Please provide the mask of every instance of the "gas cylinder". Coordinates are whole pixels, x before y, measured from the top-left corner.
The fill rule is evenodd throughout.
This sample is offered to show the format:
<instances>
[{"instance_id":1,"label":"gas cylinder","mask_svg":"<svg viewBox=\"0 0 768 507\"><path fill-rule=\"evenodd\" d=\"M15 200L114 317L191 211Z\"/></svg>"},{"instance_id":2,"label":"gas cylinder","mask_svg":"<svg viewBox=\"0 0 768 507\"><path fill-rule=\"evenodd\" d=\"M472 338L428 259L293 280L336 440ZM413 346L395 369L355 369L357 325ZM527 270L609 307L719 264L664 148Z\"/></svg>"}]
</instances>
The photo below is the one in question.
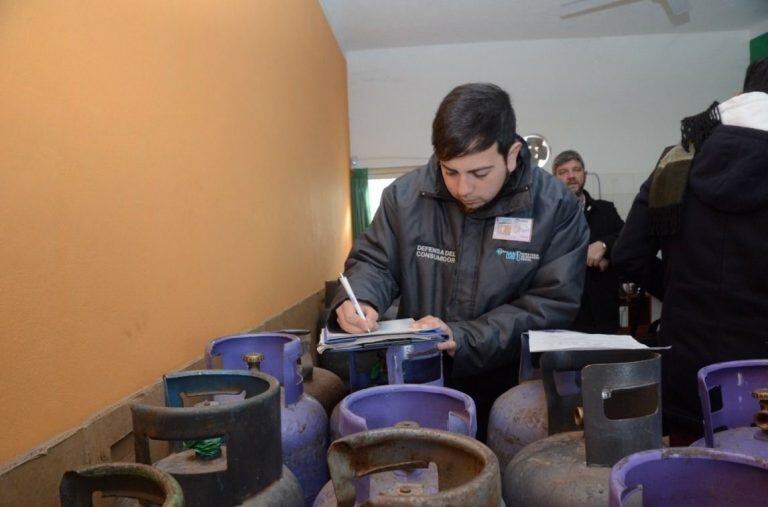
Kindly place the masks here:
<instances>
[{"instance_id":1,"label":"gas cylinder","mask_svg":"<svg viewBox=\"0 0 768 507\"><path fill-rule=\"evenodd\" d=\"M240 368L247 365L245 357L252 358L250 366L275 377L281 385L281 423L283 462L295 475L303 487L306 503L310 505L328 477L326 454L328 446L328 417L324 409L317 400L303 393L302 377L299 372L302 349L300 339L294 335L270 333L228 336L212 340L205 351L210 364L215 356L220 356L224 368Z\"/></svg>"},{"instance_id":2,"label":"gas cylinder","mask_svg":"<svg viewBox=\"0 0 768 507\"><path fill-rule=\"evenodd\" d=\"M635 453L622 459L612 468L609 487L610 507L636 506L713 507L730 506L750 506L765 502L758 499L768 499L768 460L747 455L720 451L706 448L675 447Z\"/></svg>"},{"instance_id":3,"label":"gas cylinder","mask_svg":"<svg viewBox=\"0 0 768 507\"><path fill-rule=\"evenodd\" d=\"M298 507L304 505L302 488L290 470L282 464L280 430L280 390L277 380L266 374L231 370L189 371L166 375L164 381L166 406L162 407L140 404L131 405L136 461L151 465L149 439L173 441L175 452L154 463L155 467L172 475L183 488L185 503L188 507L231 506L285 506ZM223 392L244 393L245 399L222 404L207 400L193 406L184 406L184 397L208 396ZM181 441L195 441L191 449L181 450Z\"/></svg>"},{"instance_id":4,"label":"gas cylinder","mask_svg":"<svg viewBox=\"0 0 768 507\"><path fill-rule=\"evenodd\" d=\"M389 384L425 384L439 386L443 386L443 370L442 355L433 342L416 342L409 344L388 346L386 353L387 375Z\"/></svg>"},{"instance_id":5,"label":"gas cylinder","mask_svg":"<svg viewBox=\"0 0 768 507\"><path fill-rule=\"evenodd\" d=\"M534 364L529 351L528 333L523 333L521 340L521 353L519 375L520 383L504 393L495 400L489 416L487 445L496 453L502 471L515 455L526 446L549 435L546 397L540 371ZM555 372L555 378L560 394L577 394L580 388L577 384L575 372Z\"/></svg>"},{"instance_id":6,"label":"gas cylinder","mask_svg":"<svg viewBox=\"0 0 768 507\"><path fill-rule=\"evenodd\" d=\"M755 359L718 363L704 367L698 372L699 392L701 402L705 437L693 443L690 447L706 447L764 458L768 458L768 359ZM719 402L715 410L710 398L716 391Z\"/></svg>"},{"instance_id":7,"label":"gas cylinder","mask_svg":"<svg viewBox=\"0 0 768 507\"><path fill-rule=\"evenodd\" d=\"M445 430L474 437L477 429L475 404L469 396L456 390L439 386L411 384L370 387L350 394L339 404L331 423L331 434L333 439L368 430L387 427L426 428ZM358 480L359 498L372 498L391 488L393 484L406 483L417 486L424 492L437 492L437 473L433 466L422 469L379 473L369 479ZM317 497L314 506L334 505L332 483L328 482Z\"/></svg>"},{"instance_id":8,"label":"gas cylinder","mask_svg":"<svg viewBox=\"0 0 768 507\"><path fill-rule=\"evenodd\" d=\"M348 391L339 377L332 372L323 368L309 365L308 367L302 367L302 374L305 393L314 398L322 405L326 412L327 416L330 416L334 408L346 395Z\"/></svg>"},{"instance_id":9,"label":"gas cylinder","mask_svg":"<svg viewBox=\"0 0 768 507\"><path fill-rule=\"evenodd\" d=\"M332 440L360 431L393 426L400 421L412 421L423 427L446 430L474 437L477 429L475 402L467 395L454 389L438 386L414 384L400 384L371 387L346 396L338 406L330 426Z\"/></svg>"},{"instance_id":10,"label":"gas cylinder","mask_svg":"<svg viewBox=\"0 0 768 507\"><path fill-rule=\"evenodd\" d=\"M308 350L310 330L299 328L291 328L274 331L272 333L295 335L302 341L301 372L303 383L304 393L316 399L324 408L329 417L333 409L343 398L348 392L340 377L329 370L314 366L311 355Z\"/></svg>"},{"instance_id":11,"label":"gas cylinder","mask_svg":"<svg viewBox=\"0 0 768 507\"><path fill-rule=\"evenodd\" d=\"M513 458L504 471L503 480L504 499L509 505L542 506L552 507L605 506L608 501L608 484L611 467L624 456L640 451L661 447L660 372L660 355L647 350L628 350L616 351L603 350L599 351L564 351L543 353L541 359L541 368L547 403L548 431L553 435L528 445ZM563 396L556 390L555 371L580 371L581 392ZM582 424L585 430L558 433Z\"/></svg>"},{"instance_id":12,"label":"gas cylinder","mask_svg":"<svg viewBox=\"0 0 768 507\"><path fill-rule=\"evenodd\" d=\"M332 496L327 505L349 506L363 504L367 505L434 506L450 506L497 507L502 504L501 500L498 462L493 452L481 443L465 435L428 428L383 428L377 430L358 432L335 441L329 449L328 460L332 478ZM422 467L428 463L434 468L440 484L435 491L426 491L419 483L395 482L377 496L368 500L360 497L357 478L380 473L397 467L410 468Z\"/></svg>"},{"instance_id":13,"label":"gas cylinder","mask_svg":"<svg viewBox=\"0 0 768 507\"><path fill-rule=\"evenodd\" d=\"M386 348L387 381L388 385L407 384L420 384L438 386L443 386L443 374L441 353L432 342L420 342L411 344L390 346ZM334 427L334 421L338 421L340 404L333 409L330 419L331 442L338 437L338 424ZM354 353L350 353L350 368L354 368L356 362ZM355 384L353 392L367 389Z\"/></svg>"},{"instance_id":14,"label":"gas cylinder","mask_svg":"<svg viewBox=\"0 0 768 507\"><path fill-rule=\"evenodd\" d=\"M507 391L497 398L493 405L489 416L487 444L494 452L499 460L502 470L520 450L529 444L548 436L547 423L547 408L543 385L541 380L530 380L521 383Z\"/></svg>"},{"instance_id":15,"label":"gas cylinder","mask_svg":"<svg viewBox=\"0 0 768 507\"><path fill-rule=\"evenodd\" d=\"M93 492L101 492L103 497L118 497L144 500L163 507L183 507L184 503L183 491L177 481L169 474L149 465L137 463L102 463L102 464L86 466L65 472L60 483L60 501L62 507L93 507Z\"/></svg>"}]
</instances>

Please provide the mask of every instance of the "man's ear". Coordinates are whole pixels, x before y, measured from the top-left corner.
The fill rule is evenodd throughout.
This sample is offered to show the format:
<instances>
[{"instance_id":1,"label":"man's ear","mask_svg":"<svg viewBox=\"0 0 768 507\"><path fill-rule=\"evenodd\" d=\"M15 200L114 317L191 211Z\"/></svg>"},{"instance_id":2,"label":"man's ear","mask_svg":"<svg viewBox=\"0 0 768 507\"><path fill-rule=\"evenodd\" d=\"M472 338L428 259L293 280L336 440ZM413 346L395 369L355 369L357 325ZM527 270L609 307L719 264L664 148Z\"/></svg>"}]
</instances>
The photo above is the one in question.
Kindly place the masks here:
<instances>
[{"instance_id":1,"label":"man's ear","mask_svg":"<svg viewBox=\"0 0 768 507\"><path fill-rule=\"evenodd\" d=\"M508 173L512 173L515 169L517 165L517 158L522 146L521 141L515 141L510 148L507 155L506 162Z\"/></svg>"}]
</instances>

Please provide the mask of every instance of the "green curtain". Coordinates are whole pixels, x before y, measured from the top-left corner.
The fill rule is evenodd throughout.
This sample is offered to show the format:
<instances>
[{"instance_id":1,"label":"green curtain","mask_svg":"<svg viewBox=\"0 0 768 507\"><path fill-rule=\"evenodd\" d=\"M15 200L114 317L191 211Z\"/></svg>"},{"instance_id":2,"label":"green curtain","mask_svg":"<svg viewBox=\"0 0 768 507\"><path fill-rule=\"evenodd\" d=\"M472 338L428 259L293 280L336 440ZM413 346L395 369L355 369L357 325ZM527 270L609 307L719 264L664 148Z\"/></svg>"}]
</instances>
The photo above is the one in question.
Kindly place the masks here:
<instances>
[{"instance_id":1,"label":"green curtain","mask_svg":"<svg viewBox=\"0 0 768 507\"><path fill-rule=\"evenodd\" d=\"M753 62L763 58L768 57L768 32L762 35L755 38L750 41L750 61Z\"/></svg>"},{"instance_id":2,"label":"green curtain","mask_svg":"<svg viewBox=\"0 0 768 507\"><path fill-rule=\"evenodd\" d=\"M352 169L351 188L352 212L352 223L353 237L356 238L370 224L371 218L369 212L368 181L368 168Z\"/></svg>"}]
</instances>

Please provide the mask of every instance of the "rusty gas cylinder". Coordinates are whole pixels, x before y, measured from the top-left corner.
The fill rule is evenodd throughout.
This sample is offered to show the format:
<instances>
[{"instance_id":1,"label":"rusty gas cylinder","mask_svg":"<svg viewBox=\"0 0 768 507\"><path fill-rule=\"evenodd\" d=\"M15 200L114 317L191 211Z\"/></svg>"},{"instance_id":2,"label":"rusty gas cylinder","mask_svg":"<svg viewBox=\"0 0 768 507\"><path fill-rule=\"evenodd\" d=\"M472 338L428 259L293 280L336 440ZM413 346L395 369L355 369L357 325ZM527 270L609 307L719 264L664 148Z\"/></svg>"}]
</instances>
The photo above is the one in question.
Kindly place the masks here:
<instances>
[{"instance_id":1,"label":"rusty gas cylinder","mask_svg":"<svg viewBox=\"0 0 768 507\"><path fill-rule=\"evenodd\" d=\"M519 383L498 397L494 402L489 415L487 434L487 444L496 453L502 471L516 454L526 446L549 435L548 420L547 405L544 386L541 379L541 371L533 362L529 346L527 332L521 336L521 352L519 372ZM558 391L564 394L578 394L580 390L575 372L557 372ZM560 428L559 432L571 430L576 428Z\"/></svg>"},{"instance_id":2,"label":"rusty gas cylinder","mask_svg":"<svg viewBox=\"0 0 768 507\"><path fill-rule=\"evenodd\" d=\"M104 463L102 464L86 466L68 471L63 475L60 485L60 501L62 507L93 507L93 492L101 492L104 497L113 497L128 498L147 501L163 507L184 507L184 496L181 487L171 475L148 465L137 463Z\"/></svg>"},{"instance_id":3,"label":"rusty gas cylinder","mask_svg":"<svg viewBox=\"0 0 768 507\"><path fill-rule=\"evenodd\" d=\"M469 396L453 389L433 385L411 384L398 384L373 387L357 391L345 397L335 410L331 425L331 434L334 439L355 433L385 427L406 428L416 428L420 427L446 430L474 437L476 432L476 414L474 402ZM419 491L423 494L435 493L438 489L437 472L431 464L430 467L408 471L398 470L379 473L356 481L359 502L374 497L401 484L407 484L412 491ZM320 492L314 504L315 507L323 507L336 504L332 485L329 481Z\"/></svg>"},{"instance_id":4,"label":"rusty gas cylinder","mask_svg":"<svg viewBox=\"0 0 768 507\"><path fill-rule=\"evenodd\" d=\"M386 428L361 432L341 438L332 444L329 450L328 459L335 495L334 504L343 507L351 507L359 501L355 478L398 468L423 468L434 465L439 481L439 489L435 491L425 491L422 485L409 483L393 484L388 490L366 500L364 505L377 506L398 505L402 506L415 505L426 507L447 505L482 507L497 507L502 505L498 461L492 451L480 442L466 436L439 430L423 428Z\"/></svg>"},{"instance_id":5,"label":"rusty gas cylinder","mask_svg":"<svg viewBox=\"0 0 768 507\"><path fill-rule=\"evenodd\" d=\"M341 379L334 373L326 369L310 365L302 370L302 374L304 381L304 389L306 393L316 399L323 407L329 418L335 406L346 396L347 391Z\"/></svg>"},{"instance_id":6,"label":"rusty gas cylinder","mask_svg":"<svg viewBox=\"0 0 768 507\"><path fill-rule=\"evenodd\" d=\"M514 456L504 471L503 480L504 499L508 505L523 505L527 507L561 507L604 506L608 503L608 482L612 465L625 456L639 451L661 447L660 374L660 354L645 350L633 351L565 351L544 353L541 358L543 384L546 391L549 437L529 444ZM555 376L556 371L580 371L581 391L576 395L561 396L556 387ZM563 431L583 421L584 431Z\"/></svg>"},{"instance_id":7,"label":"rusty gas cylinder","mask_svg":"<svg viewBox=\"0 0 768 507\"><path fill-rule=\"evenodd\" d=\"M543 385L541 380L529 380L518 385L505 392L494 401L489 417L487 436L487 444L496 454L500 462L502 469L510 462L513 457L529 444L548 436L547 419L547 408Z\"/></svg>"}]
</instances>

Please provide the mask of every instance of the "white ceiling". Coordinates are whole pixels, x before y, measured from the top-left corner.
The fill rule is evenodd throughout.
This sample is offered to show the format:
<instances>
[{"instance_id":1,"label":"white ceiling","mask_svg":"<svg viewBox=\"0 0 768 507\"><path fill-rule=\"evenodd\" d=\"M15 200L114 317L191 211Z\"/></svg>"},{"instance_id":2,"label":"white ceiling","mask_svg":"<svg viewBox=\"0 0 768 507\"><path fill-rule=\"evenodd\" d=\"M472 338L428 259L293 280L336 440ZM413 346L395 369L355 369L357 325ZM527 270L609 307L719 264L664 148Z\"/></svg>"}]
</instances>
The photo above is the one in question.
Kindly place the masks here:
<instances>
[{"instance_id":1,"label":"white ceiling","mask_svg":"<svg viewBox=\"0 0 768 507\"><path fill-rule=\"evenodd\" d=\"M585 5L592 3L602 5L573 15L565 15L573 0L319 0L343 52L382 48L511 40L573 38L649 34L748 30L768 20L768 0L689 0L690 7L687 13L675 15L666 0L574 0Z\"/></svg>"}]
</instances>

